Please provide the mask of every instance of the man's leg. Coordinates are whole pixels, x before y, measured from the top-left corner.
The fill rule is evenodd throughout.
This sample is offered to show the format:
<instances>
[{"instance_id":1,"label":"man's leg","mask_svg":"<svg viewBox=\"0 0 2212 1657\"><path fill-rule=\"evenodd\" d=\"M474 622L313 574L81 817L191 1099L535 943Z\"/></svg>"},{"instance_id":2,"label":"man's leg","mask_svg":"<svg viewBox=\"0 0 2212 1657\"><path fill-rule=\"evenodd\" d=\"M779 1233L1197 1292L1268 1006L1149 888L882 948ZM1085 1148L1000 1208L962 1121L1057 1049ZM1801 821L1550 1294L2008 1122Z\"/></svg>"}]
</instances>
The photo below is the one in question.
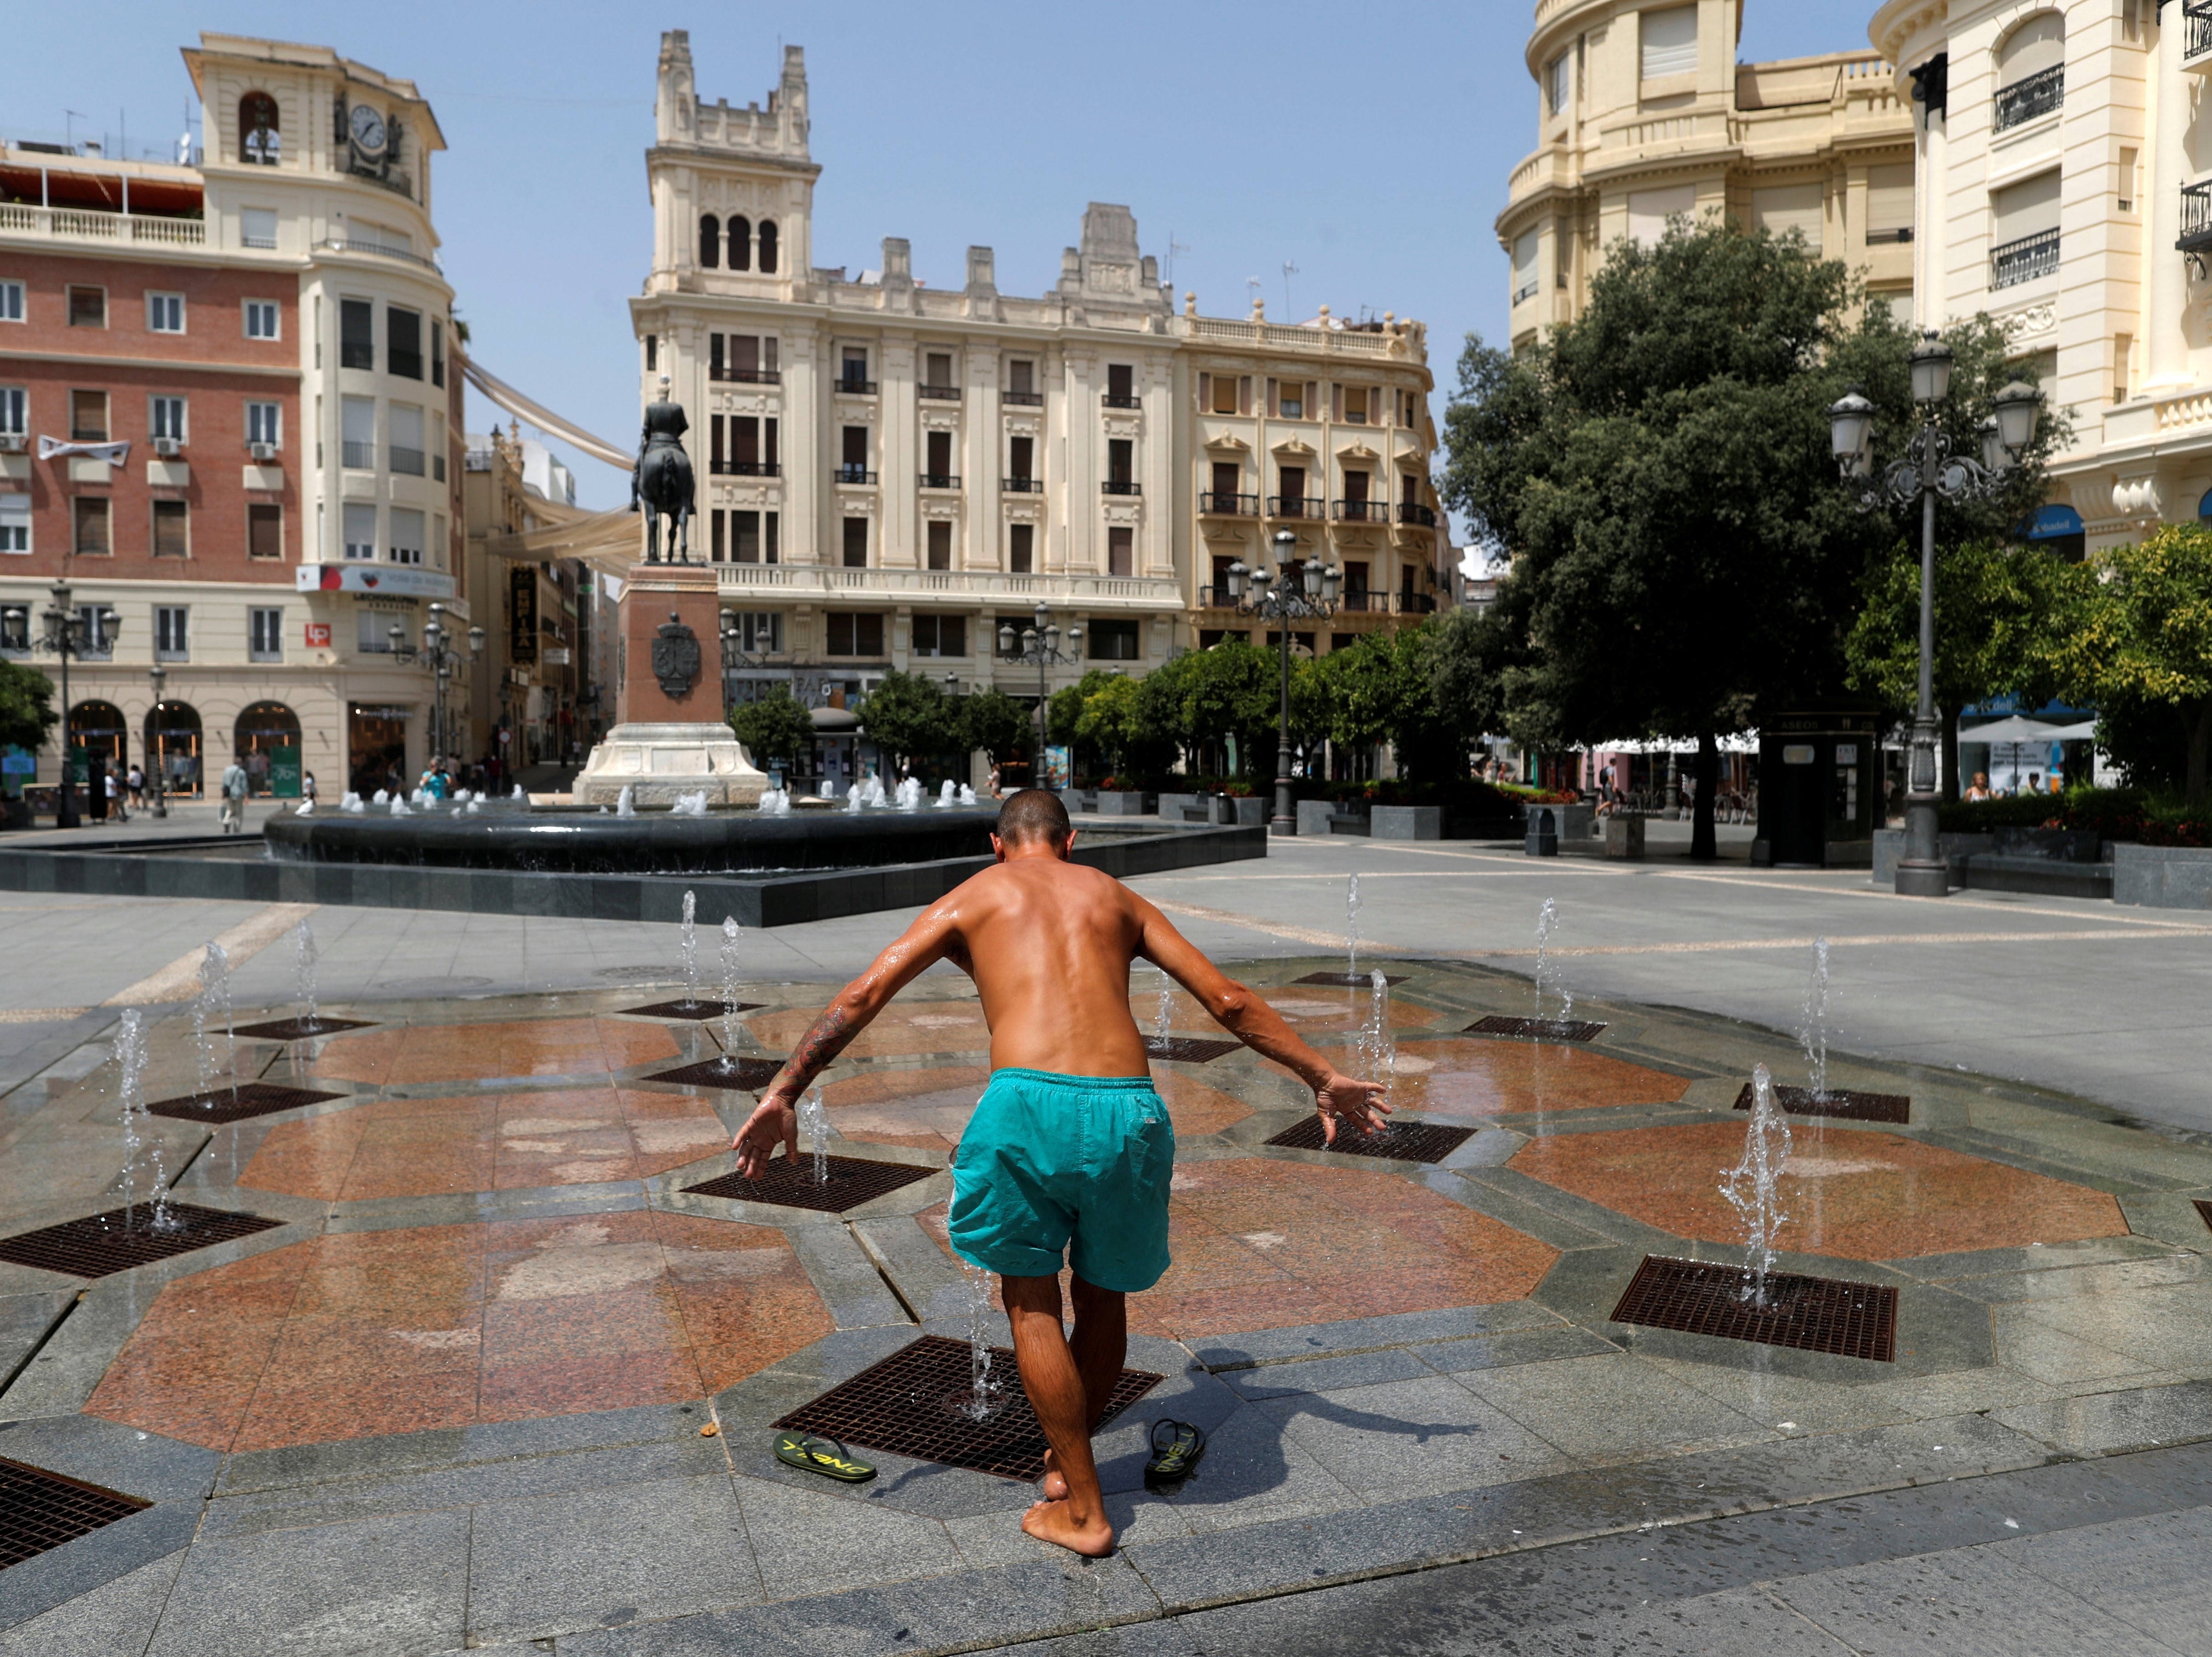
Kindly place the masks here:
<instances>
[{"instance_id":1,"label":"man's leg","mask_svg":"<svg viewBox=\"0 0 2212 1657\"><path fill-rule=\"evenodd\" d=\"M1075 1323L1068 1343L1084 1385L1089 1430L1095 1432L1111 1400L1112 1393L1125 1363L1127 1349L1126 1296L1120 1292L1098 1289L1079 1276L1072 1276L1070 1286ZM1048 1500L1061 1500L1066 1496L1067 1485L1049 1451L1043 1488Z\"/></svg>"},{"instance_id":2,"label":"man's leg","mask_svg":"<svg viewBox=\"0 0 2212 1657\"><path fill-rule=\"evenodd\" d=\"M1113 1550L1113 1531L1103 1513L1103 1496L1089 1442L1093 1420L1084 1368L1070 1347L1061 1323L1061 1302L1056 1276L1008 1277L1000 1279L1022 1382L1068 1490L1065 1500L1039 1502L1025 1514L1022 1527L1030 1534L1083 1554L1101 1557ZM1087 1350L1104 1345L1102 1338L1085 1332L1078 1323Z\"/></svg>"}]
</instances>

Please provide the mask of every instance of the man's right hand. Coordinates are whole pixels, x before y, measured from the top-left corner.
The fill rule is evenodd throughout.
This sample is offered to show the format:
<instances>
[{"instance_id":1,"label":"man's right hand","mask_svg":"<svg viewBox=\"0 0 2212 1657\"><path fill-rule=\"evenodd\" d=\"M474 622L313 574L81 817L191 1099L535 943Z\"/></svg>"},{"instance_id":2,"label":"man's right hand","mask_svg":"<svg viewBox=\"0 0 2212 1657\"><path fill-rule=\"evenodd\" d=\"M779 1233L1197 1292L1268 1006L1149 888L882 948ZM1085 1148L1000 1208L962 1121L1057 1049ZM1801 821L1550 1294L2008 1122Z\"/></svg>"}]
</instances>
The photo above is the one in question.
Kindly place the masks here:
<instances>
[{"instance_id":1,"label":"man's right hand","mask_svg":"<svg viewBox=\"0 0 2212 1657\"><path fill-rule=\"evenodd\" d=\"M778 1088L763 1096L755 1111L732 1140L738 1171L750 1180L762 1178L778 1144L785 1145L787 1156L795 1160L799 1153L796 1096Z\"/></svg>"},{"instance_id":2,"label":"man's right hand","mask_svg":"<svg viewBox=\"0 0 2212 1657\"><path fill-rule=\"evenodd\" d=\"M1383 1120L1391 1109L1382 1099L1388 1088L1384 1083L1358 1080L1332 1071L1326 1083L1316 1090L1316 1105L1322 1120L1325 1144L1333 1144L1340 1123L1353 1126L1370 1137L1382 1131L1387 1125Z\"/></svg>"}]
</instances>

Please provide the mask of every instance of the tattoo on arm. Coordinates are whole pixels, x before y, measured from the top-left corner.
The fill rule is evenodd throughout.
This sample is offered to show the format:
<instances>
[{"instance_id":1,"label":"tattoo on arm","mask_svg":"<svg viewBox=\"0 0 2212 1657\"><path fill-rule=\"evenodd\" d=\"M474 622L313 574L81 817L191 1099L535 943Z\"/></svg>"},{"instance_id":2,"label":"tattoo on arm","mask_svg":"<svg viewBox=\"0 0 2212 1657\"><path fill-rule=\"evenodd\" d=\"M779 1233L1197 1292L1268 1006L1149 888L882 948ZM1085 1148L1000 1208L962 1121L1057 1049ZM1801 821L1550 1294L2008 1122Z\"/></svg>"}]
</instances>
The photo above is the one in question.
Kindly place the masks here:
<instances>
[{"instance_id":1,"label":"tattoo on arm","mask_svg":"<svg viewBox=\"0 0 2212 1657\"><path fill-rule=\"evenodd\" d=\"M794 1049L783 1071L794 1091L805 1088L820 1071L829 1065L860 1031L842 1005L832 1003L817 1020Z\"/></svg>"}]
</instances>

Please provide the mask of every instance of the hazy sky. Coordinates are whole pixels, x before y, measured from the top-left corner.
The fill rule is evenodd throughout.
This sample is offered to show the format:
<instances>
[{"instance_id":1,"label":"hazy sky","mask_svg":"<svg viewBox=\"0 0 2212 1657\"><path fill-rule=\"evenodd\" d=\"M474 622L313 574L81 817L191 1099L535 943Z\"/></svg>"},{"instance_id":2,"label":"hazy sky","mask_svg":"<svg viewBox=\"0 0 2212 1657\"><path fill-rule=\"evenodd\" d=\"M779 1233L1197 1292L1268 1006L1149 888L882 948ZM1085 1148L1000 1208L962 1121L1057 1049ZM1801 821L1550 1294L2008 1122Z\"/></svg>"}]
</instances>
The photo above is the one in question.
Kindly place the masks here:
<instances>
[{"instance_id":1,"label":"hazy sky","mask_svg":"<svg viewBox=\"0 0 2212 1657\"><path fill-rule=\"evenodd\" d=\"M1120 6L878 3L687 5L413 3L76 3L14 11L0 135L36 138L127 135L130 152L174 144L191 97L179 51L203 29L309 40L418 83L448 142L434 170L441 258L481 361L503 378L619 446L635 434L635 360L626 308L650 260L645 169L659 30L689 27L699 94L743 106L775 86L784 41L806 48L817 180L813 257L823 266L875 267L884 235L908 237L919 278L957 286L968 244L994 246L1002 291L1042 294L1093 198L1132 206L1144 246L1208 313L1243 315L1256 276L1272 317L1390 311L1428 323L1442 408L1462 336L1504 330L1508 269L1492 228L1511 167L1534 147L1536 91L1522 59L1533 7L1524 0L1417 1L1362 12L1289 0L1263 8L1131 1ZM1748 0L1740 58L1867 48L1863 8ZM619 505L627 480L601 463L571 454L583 505ZM495 412L471 392L471 430Z\"/></svg>"}]
</instances>

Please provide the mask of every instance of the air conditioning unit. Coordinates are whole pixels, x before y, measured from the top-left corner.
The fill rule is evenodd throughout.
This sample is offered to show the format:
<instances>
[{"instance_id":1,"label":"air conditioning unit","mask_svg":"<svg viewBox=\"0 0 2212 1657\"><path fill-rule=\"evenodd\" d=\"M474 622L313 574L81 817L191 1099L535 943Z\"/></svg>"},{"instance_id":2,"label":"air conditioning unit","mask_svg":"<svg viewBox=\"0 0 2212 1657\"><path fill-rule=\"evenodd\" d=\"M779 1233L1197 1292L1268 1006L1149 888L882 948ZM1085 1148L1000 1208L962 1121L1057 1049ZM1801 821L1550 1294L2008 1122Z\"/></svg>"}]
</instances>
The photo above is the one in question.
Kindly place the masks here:
<instances>
[{"instance_id":1,"label":"air conditioning unit","mask_svg":"<svg viewBox=\"0 0 2212 1657\"><path fill-rule=\"evenodd\" d=\"M256 462L273 461L277 458L278 449L276 444L269 442L252 442L248 445L250 457Z\"/></svg>"},{"instance_id":2,"label":"air conditioning unit","mask_svg":"<svg viewBox=\"0 0 2212 1657\"><path fill-rule=\"evenodd\" d=\"M182 446L179 440L167 437L156 437L152 440L152 446L155 454L166 458L173 457L179 453Z\"/></svg>"},{"instance_id":3,"label":"air conditioning unit","mask_svg":"<svg viewBox=\"0 0 2212 1657\"><path fill-rule=\"evenodd\" d=\"M0 432L0 452L14 453L25 452L27 441L27 434L21 433Z\"/></svg>"}]
</instances>

